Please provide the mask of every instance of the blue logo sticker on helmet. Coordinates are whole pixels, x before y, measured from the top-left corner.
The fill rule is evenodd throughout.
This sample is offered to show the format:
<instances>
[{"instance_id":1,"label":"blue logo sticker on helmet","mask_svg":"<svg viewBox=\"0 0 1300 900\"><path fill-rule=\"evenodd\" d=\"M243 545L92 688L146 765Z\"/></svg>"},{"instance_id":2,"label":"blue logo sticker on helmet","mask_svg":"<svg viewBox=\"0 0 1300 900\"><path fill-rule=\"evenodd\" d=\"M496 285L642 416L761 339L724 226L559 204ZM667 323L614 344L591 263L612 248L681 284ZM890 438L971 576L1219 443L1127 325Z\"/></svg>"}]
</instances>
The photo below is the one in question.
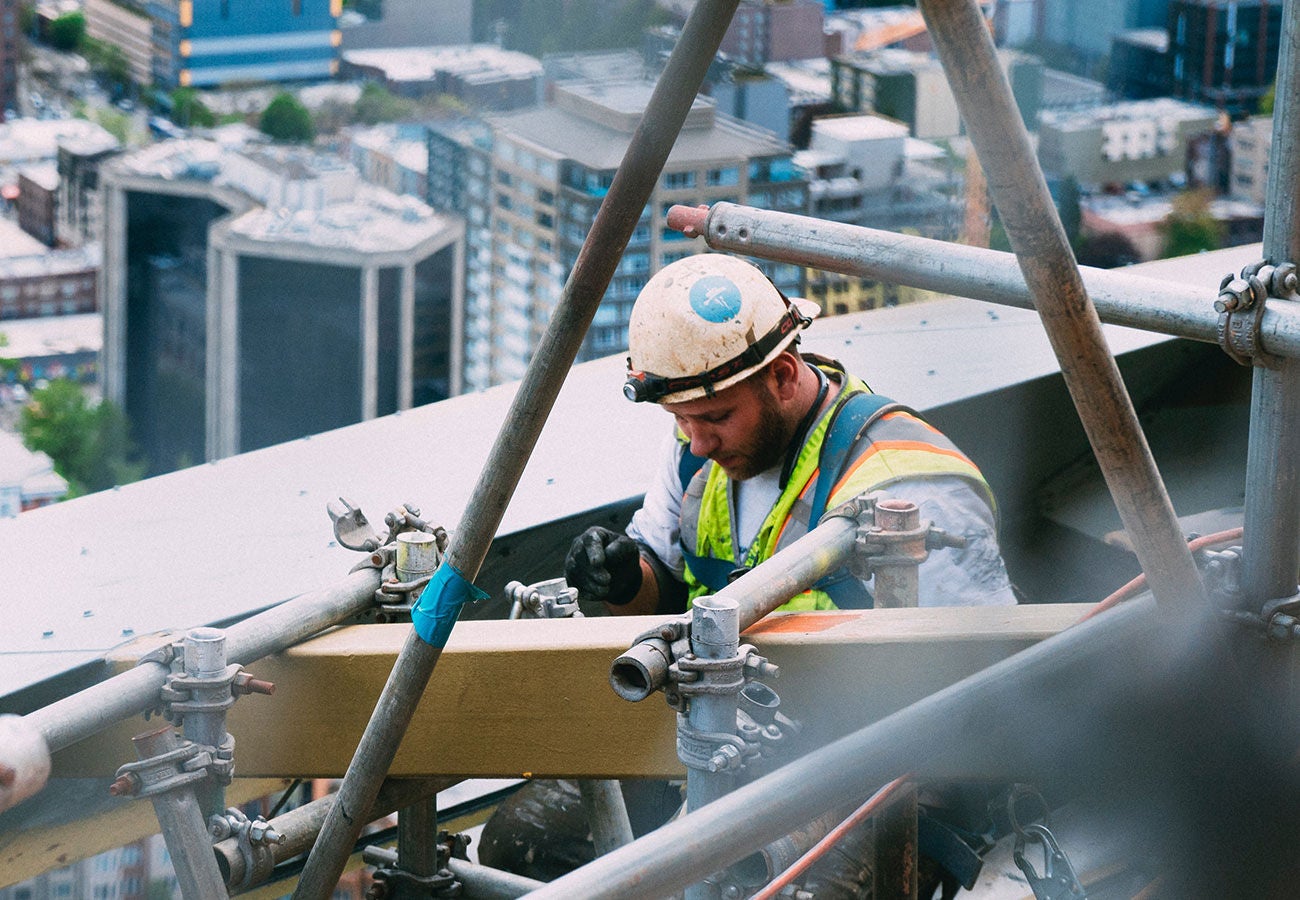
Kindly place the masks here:
<instances>
[{"instance_id":1,"label":"blue logo sticker on helmet","mask_svg":"<svg viewBox=\"0 0 1300 900\"><path fill-rule=\"evenodd\" d=\"M709 322L720 323L733 319L739 314L742 305L740 289L729 279L722 276L713 275L701 278L692 285L689 292L689 299L691 306L698 315Z\"/></svg>"}]
</instances>

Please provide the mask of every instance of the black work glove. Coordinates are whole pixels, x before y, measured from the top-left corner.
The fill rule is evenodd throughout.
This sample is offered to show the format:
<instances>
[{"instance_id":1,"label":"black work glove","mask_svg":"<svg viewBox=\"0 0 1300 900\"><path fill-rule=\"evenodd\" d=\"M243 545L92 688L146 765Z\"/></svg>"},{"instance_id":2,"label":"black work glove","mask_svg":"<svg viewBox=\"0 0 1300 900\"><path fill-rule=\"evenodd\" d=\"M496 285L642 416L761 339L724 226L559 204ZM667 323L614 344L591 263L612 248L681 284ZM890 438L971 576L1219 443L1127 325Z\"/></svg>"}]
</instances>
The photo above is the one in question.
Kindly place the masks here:
<instances>
[{"instance_id":1,"label":"black work glove","mask_svg":"<svg viewBox=\"0 0 1300 900\"><path fill-rule=\"evenodd\" d=\"M585 531L573 541L565 562L565 576L569 586L578 588L580 599L603 601L612 605L625 605L635 597L642 583L639 545L629 536L595 525Z\"/></svg>"}]
</instances>

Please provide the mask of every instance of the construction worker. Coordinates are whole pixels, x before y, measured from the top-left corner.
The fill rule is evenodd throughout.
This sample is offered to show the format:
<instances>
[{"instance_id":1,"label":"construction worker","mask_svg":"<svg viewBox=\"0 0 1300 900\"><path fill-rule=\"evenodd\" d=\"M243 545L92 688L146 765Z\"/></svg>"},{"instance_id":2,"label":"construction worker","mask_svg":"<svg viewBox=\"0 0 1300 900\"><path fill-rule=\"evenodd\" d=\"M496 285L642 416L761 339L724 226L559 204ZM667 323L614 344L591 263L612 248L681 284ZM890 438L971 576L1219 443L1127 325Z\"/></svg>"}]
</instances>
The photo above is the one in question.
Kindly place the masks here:
<instances>
[{"instance_id":1,"label":"construction worker","mask_svg":"<svg viewBox=\"0 0 1300 900\"><path fill-rule=\"evenodd\" d=\"M630 355L625 394L634 401L655 401L674 416L676 427L640 508L623 534L596 526L576 538L566 560L566 578L585 600L603 600L614 614L682 612L690 599L719 591L735 574L755 566L806 533L826 511L854 497L874 492L917 503L922 518L965 540L965 547L934 550L919 568L919 603L923 606L1016 603L997 544L993 494L976 466L943 435L912 412L875 393L833 360L797 353L799 336L818 312L815 303L788 299L754 265L722 254L700 254L671 263L650 279L636 300L629 326ZM781 609L870 608L870 586L844 572L828 577Z\"/></svg>"},{"instance_id":2,"label":"construction worker","mask_svg":"<svg viewBox=\"0 0 1300 900\"><path fill-rule=\"evenodd\" d=\"M786 298L756 267L734 257L704 253L672 263L651 278L638 297L631 316L629 372L624 391L631 400L658 402L677 423L643 502L624 534L594 526L575 539L566 559L565 576L585 600L603 600L614 614L678 613L695 597L719 591L737 571L757 565L808 531L828 509L873 490L917 503L922 517L965 540L964 548L933 550L919 571L921 605L1011 604L1015 602L997 544L992 493L977 468L950 441L912 412L875 393L833 361L796 352L799 335L817 312L815 305ZM550 878L593 857L577 786L570 782L532 782L499 808L483 831L479 854L485 864L538 878ZM857 828L840 853L815 865L803 882L817 897L838 900L863 896L871 876L862 847L870 838L870 825ZM661 825L676 809L681 795L665 781L623 783L636 835ZM784 610L872 606L869 584L839 572L785 604ZM921 880L930 896L941 878L953 878L924 856ZM935 816L926 827L944 829Z\"/></svg>"}]
</instances>

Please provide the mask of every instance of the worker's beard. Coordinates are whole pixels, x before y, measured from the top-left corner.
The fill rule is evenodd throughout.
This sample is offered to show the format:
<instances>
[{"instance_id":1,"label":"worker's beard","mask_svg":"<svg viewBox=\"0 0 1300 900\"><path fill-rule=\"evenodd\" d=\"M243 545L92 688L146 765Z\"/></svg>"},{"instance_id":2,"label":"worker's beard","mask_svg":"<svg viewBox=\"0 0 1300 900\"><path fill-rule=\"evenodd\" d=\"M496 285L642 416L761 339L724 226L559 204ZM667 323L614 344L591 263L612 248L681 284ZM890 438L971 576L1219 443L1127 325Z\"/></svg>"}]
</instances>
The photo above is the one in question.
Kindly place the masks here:
<instances>
[{"instance_id":1,"label":"worker's beard","mask_svg":"<svg viewBox=\"0 0 1300 900\"><path fill-rule=\"evenodd\" d=\"M749 440L728 454L728 460L733 465L723 467L728 476L734 481L744 481L778 465L784 460L793 436L794 425L783 416L781 407L769 384L758 384L754 392L754 398L759 410L758 420Z\"/></svg>"}]
</instances>

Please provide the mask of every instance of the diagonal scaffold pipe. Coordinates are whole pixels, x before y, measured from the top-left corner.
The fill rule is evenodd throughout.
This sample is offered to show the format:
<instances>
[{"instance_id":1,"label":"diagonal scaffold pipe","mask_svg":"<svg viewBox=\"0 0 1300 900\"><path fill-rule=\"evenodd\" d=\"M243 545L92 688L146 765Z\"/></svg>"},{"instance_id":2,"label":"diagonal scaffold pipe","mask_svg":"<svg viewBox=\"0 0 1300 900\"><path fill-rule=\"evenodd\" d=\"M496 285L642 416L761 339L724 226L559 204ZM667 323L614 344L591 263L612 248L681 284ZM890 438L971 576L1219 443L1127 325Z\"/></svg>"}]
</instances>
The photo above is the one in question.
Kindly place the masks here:
<instances>
[{"instance_id":1,"label":"diagonal scaffold pipe","mask_svg":"<svg viewBox=\"0 0 1300 900\"><path fill-rule=\"evenodd\" d=\"M474 489L463 520L454 532L443 567L473 583L549 412L652 191L734 13L739 0L699 0L689 16L589 232L546 331L534 355ZM379 699L295 892L294 898L325 898L331 894L364 822L363 811L370 809L442 651L413 630L408 636ZM445 628L455 622L454 609Z\"/></svg>"},{"instance_id":2,"label":"diagonal scaffold pipe","mask_svg":"<svg viewBox=\"0 0 1300 900\"><path fill-rule=\"evenodd\" d=\"M1102 333L1100 319L1088 296L1005 75L999 63L989 29L974 0L920 0L920 8L988 180L989 189L1039 313L1081 421L1148 582L1162 608L1172 611L1204 606L1206 594L1132 404Z\"/></svg>"}]
</instances>

